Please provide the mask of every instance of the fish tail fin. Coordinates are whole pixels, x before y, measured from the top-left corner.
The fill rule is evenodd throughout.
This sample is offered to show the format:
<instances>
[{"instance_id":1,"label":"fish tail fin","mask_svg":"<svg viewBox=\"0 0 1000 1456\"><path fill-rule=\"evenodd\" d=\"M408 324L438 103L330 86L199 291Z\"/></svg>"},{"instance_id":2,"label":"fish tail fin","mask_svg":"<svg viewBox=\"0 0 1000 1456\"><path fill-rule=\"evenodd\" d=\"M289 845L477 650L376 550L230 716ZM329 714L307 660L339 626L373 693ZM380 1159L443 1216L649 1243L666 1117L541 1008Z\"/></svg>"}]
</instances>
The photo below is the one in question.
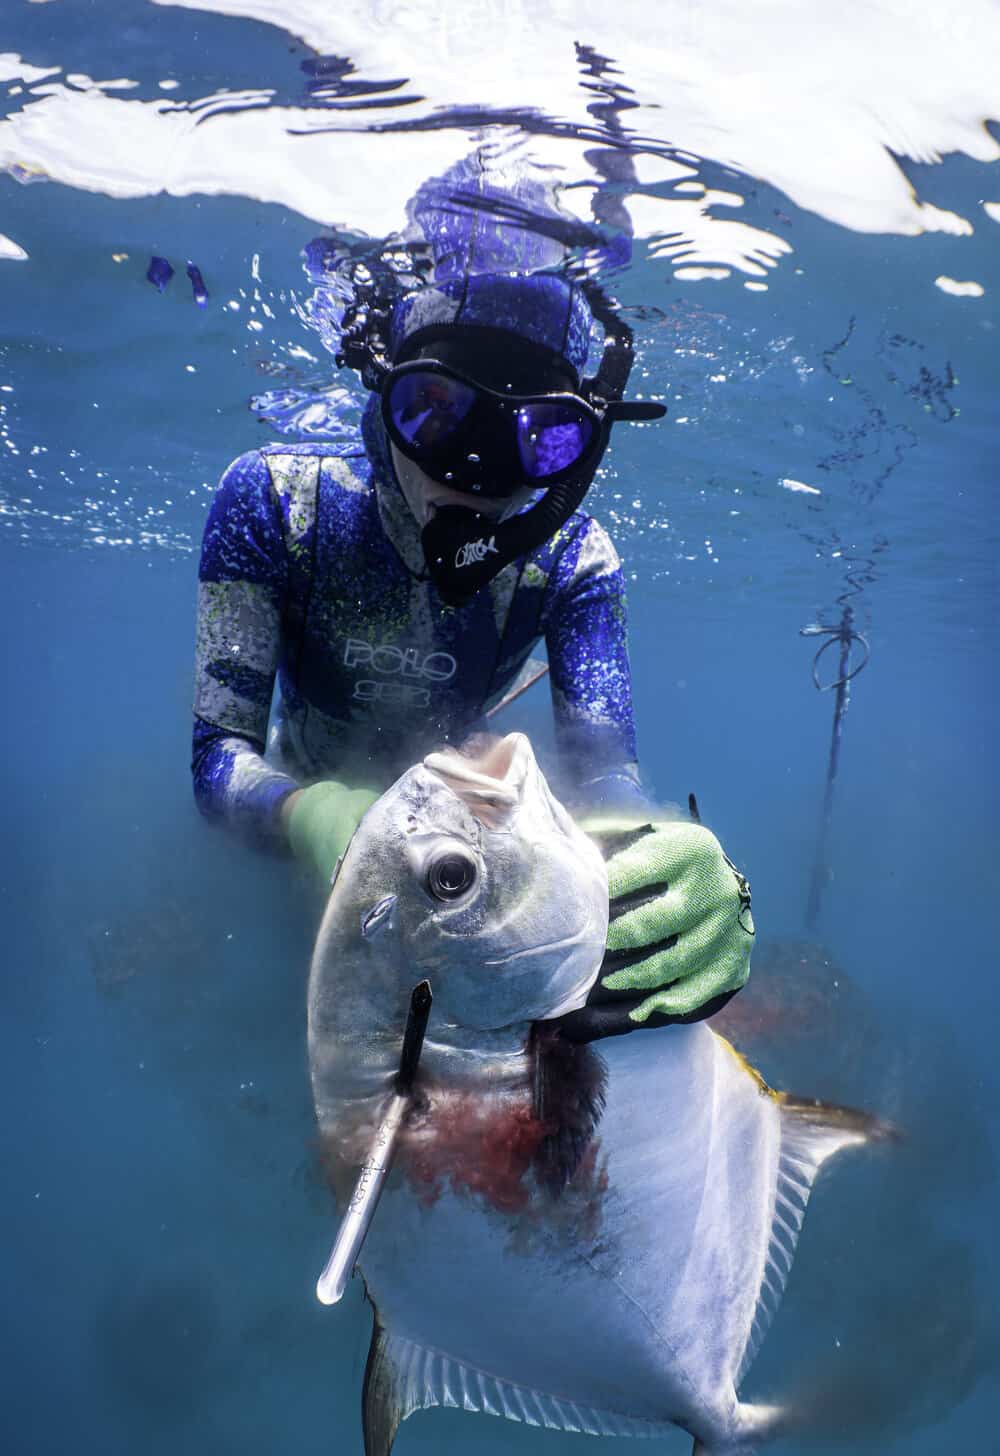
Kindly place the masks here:
<instances>
[{"instance_id":1,"label":"fish tail fin","mask_svg":"<svg viewBox=\"0 0 1000 1456\"><path fill-rule=\"evenodd\" d=\"M692 1456L754 1456L756 1445L773 1439L781 1433L787 1422L787 1411L784 1406L773 1404L758 1404L739 1402L735 1410L735 1418L731 1428L721 1440L710 1439L703 1441L695 1436Z\"/></svg>"}]
</instances>

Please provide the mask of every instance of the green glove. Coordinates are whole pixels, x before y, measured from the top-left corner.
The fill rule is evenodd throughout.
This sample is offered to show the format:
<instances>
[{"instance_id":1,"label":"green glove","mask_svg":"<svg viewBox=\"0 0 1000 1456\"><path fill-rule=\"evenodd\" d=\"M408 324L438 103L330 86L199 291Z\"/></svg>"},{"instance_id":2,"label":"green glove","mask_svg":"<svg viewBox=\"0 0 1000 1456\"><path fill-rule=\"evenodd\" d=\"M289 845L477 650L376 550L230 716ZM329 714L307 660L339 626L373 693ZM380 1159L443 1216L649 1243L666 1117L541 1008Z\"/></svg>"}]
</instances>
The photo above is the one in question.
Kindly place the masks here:
<instances>
[{"instance_id":1,"label":"green glove","mask_svg":"<svg viewBox=\"0 0 1000 1456\"><path fill-rule=\"evenodd\" d=\"M747 981L754 933L748 882L729 861L715 836L700 824L679 820L654 824L604 819L582 825L602 849L608 864L610 917L606 956L586 1007L566 1018L565 1032L574 1040L589 1040L667 1021L696 1020L715 1011Z\"/></svg>"},{"instance_id":2,"label":"green glove","mask_svg":"<svg viewBox=\"0 0 1000 1456\"><path fill-rule=\"evenodd\" d=\"M380 795L369 788L352 788L335 781L323 781L297 792L288 819L288 837L295 856L315 871L323 884L329 886L338 864L363 816Z\"/></svg>"}]
</instances>

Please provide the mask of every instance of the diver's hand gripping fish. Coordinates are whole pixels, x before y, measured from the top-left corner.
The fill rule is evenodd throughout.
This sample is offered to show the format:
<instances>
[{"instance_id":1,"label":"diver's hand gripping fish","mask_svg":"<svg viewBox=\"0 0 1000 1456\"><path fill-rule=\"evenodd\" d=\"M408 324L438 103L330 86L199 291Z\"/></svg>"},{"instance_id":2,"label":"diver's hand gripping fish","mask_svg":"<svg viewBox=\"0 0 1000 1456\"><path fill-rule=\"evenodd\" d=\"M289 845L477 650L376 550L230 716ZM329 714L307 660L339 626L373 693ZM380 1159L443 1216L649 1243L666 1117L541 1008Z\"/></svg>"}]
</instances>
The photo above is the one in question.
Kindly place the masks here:
<instances>
[{"instance_id":1,"label":"diver's hand gripping fish","mask_svg":"<svg viewBox=\"0 0 1000 1456\"><path fill-rule=\"evenodd\" d=\"M412 1110L400 1136L396 1162L360 1256L360 1268L376 1315L362 1403L366 1456L388 1456L400 1421L417 1409L446 1404L569 1431L651 1437L682 1426L705 1456L744 1453L782 1428L783 1409L740 1402L737 1390L781 1297L812 1182L826 1158L883 1131L874 1119L773 1093L744 1060L703 1022L622 1036L593 1049L569 1047L544 1024L583 1004L605 951L609 895L602 856L548 790L525 737L513 734L472 756L436 753L403 775L366 815L340 866L316 945L308 995L312 1086L325 1153L342 1202L395 1093L402 1034L414 981L427 977L435 995Z\"/></svg>"}]
</instances>

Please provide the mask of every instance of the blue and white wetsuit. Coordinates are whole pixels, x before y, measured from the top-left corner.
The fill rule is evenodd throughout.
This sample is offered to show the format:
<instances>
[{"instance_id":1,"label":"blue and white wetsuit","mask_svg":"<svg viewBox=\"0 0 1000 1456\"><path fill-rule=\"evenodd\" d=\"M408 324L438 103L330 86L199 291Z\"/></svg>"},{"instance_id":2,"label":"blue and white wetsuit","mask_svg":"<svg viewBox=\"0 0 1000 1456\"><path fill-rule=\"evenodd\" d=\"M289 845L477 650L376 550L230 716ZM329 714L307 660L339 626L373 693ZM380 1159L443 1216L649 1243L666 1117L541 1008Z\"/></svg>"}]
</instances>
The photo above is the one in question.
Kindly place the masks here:
<instances>
[{"instance_id":1,"label":"blue and white wetsuit","mask_svg":"<svg viewBox=\"0 0 1000 1456\"><path fill-rule=\"evenodd\" d=\"M381 787L442 742L460 743L514 684L533 647L544 638L549 662L557 741L566 776L582 804L642 802L636 757L622 572L616 553L600 524L578 512L548 544L509 566L461 610L444 607L424 573L417 526L397 486L384 443L370 417L355 452L319 443L268 446L240 457L223 475L206 524L200 565L193 756L194 794L204 814L234 822L256 838L277 838L279 805L302 783L326 777ZM271 714L276 677L281 700Z\"/></svg>"}]
</instances>

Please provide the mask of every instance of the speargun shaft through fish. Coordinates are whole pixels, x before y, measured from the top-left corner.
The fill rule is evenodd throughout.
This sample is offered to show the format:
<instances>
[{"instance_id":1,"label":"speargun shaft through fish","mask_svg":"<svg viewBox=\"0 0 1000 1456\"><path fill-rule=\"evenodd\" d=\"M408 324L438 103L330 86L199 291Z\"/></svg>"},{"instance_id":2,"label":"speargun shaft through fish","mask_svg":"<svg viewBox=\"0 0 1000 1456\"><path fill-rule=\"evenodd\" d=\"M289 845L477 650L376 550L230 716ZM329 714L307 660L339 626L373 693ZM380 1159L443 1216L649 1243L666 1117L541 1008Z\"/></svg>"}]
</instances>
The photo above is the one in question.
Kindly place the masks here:
<instances>
[{"instance_id":1,"label":"speargun shaft through fish","mask_svg":"<svg viewBox=\"0 0 1000 1456\"><path fill-rule=\"evenodd\" d=\"M390 1103L379 1125L348 1204L329 1257L316 1286L317 1298L325 1305L335 1304L342 1298L366 1237L394 1157L398 1135L412 1102L413 1088L433 999L430 982L424 979L415 986L411 996L399 1066Z\"/></svg>"}]
</instances>

